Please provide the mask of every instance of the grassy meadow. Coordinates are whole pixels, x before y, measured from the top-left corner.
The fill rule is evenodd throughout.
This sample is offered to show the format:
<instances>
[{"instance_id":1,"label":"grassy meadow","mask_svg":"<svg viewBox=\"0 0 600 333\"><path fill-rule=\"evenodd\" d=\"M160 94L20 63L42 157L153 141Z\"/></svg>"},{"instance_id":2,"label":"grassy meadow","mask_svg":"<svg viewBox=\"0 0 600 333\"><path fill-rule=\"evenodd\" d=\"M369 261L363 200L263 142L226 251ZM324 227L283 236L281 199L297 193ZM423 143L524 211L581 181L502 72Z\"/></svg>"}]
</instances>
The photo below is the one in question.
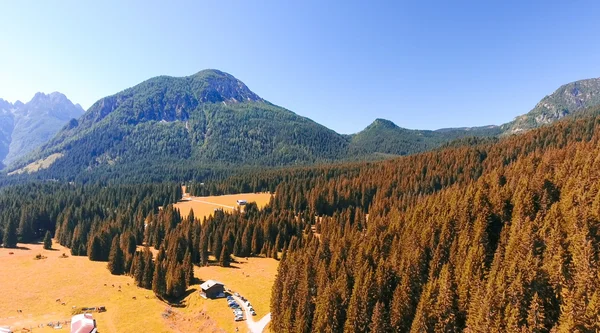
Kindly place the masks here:
<instances>
[{"instance_id":1,"label":"grassy meadow","mask_svg":"<svg viewBox=\"0 0 600 333\"><path fill-rule=\"evenodd\" d=\"M172 307L169 316L162 316L170 306L155 297L151 291L135 287L130 276L114 276L109 273L104 262L92 262L86 257L71 257L68 249L54 243L53 250L44 250L41 244L19 244L19 249L0 249L0 295L0 326L9 326L17 333L23 328L33 328L32 332L69 332L68 324L59 330L48 327L45 323L70 320L74 306L79 307L106 306L107 312L93 314L100 332L107 333L142 331L151 332L233 332L237 326L242 333L246 327L246 322L234 322L232 313L224 300L205 300L199 296L199 284L190 285L187 296L181 303L181 307ZM200 280L214 279L224 283L226 287L240 293L250 300L257 312L256 321L269 312L269 300L278 262L267 258L243 258L229 268L214 266L195 268L195 275ZM34 259L40 253L45 259ZM64 252L68 258L60 258ZM38 326L44 324L43 329Z\"/></svg>"},{"instance_id":2,"label":"grassy meadow","mask_svg":"<svg viewBox=\"0 0 600 333\"><path fill-rule=\"evenodd\" d=\"M222 209L231 212L235 206L237 208L236 200L247 200L247 202L256 202L259 209L269 203L271 197L271 193L246 193L244 194L237 194L217 196L195 197L184 195L183 200L174 205L179 209L183 217L187 217L191 209L193 209L195 217L201 219L210 215L213 214L215 209Z\"/></svg>"}]
</instances>

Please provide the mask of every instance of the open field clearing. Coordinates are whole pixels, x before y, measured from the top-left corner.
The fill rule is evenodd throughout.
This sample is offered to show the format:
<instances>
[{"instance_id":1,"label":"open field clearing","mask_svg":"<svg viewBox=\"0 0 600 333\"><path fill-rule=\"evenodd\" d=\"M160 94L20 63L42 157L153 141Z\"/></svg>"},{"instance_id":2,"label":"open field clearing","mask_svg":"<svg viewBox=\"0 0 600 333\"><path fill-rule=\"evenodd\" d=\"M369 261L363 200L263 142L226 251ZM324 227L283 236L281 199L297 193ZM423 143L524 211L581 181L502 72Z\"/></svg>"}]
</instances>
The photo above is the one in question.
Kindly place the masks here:
<instances>
[{"instance_id":1,"label":"open field clearing","mask_svg":"<svg viewBox=\"0 0 600 333\"><path fill-rule=\"evenodd\" d=\"M36 172L42 169L45 169L51 166L55 161L64 155L61 153L55 153L43 159L33 162L22 168L11 172L8 174L11 175L24 173L31 173Z\"/></svg>"},{"instance_id":2,"label":"open field clearing","mask_svg":"<svg viewBox=\"0 0 600 333\"><path fill-rule=\"evenodd\" d=\"M211 279L223 283L225 287L243 296L251 302L257 314L253 319L257 321L270 312L270 300L271 292L278 266L278 261L268 258L254 258L250 257L247 262L245 258L235 258L240 263L231 263L231 267L225 268L219 266L195 267L195 276L203 280ZM246 321L234 322L232 310L228 307L225 299L207 300L201 297L198 293L194 293L185 300L190 307L181 310L186 311L197 311L197 309L203 310L209 314L217 323L219 327L225 329L226 333L235 331L235 327L239 328L240 332L247 332L247 326ZM199 285L193 285L191 288L199 289Z\"/></svg>"},{"instance_id":3,"label":"open field clearing","mask_svg":"<svg viewBox=\"0 0 600 333\"><path fill-rule=\"evenodd\" d=\"M135 287L130 276L114 276L109 273L104 262L90 262L87 257L71 257L68 249L54 243L54 250L44 250L41 244L19 244L19 249L0 249L0 296L0 326L9 326L18 333L22 327L32 327L34 332L69 332L69 326L63 323L72 317L72 306L89 307L106 306L107 312L93 314L100 332L110 333L139 331L141 326L146 332L233 332L237 326L242 333L247 331L246 321L234 322L232 313L224 299L206 300L199 296L199 284L190 285L187 296L182 303L183 307L172 307L169 316L162 317L169 306L155 298L152 291ZM240 259L241 263L233 263L231 268L212 266L195 268L196 277L202 280L214 279L224 283L226 287L238 292L250 300L257 311L256 322L269 312L269 300L278 262L272 259L258 258L248 258L250 260ZM61 331L47 326L40 329L39 325L57 321L63 322ZM34 260L36 254L41 254L46 259ZM69 258L60 258L64 252Z\"/></svg>"},{"instance_id":4,"label":"open field clearing","mask_svg":"<svg viewBox=\"0 0 600 333\"><path fill-rule=\"evenodd\" d=\"M193 209L195 217L201 219L210 215L213 214L215 209L222 209L231 212L237 205L236 200L245 200L248 202L256 202L257 206L261 208L268 204L271 197L271 193L247 193L243 194L239 194L216 196L196 197L184 195L183 200L174 205L179 209L183 217L187 217L189 215L190 209Z\"/></svg>"},{"instance_id":5,"label":"open field clearing","mask_svg":"<svg viewBox=\"0 0 600 333\"><path fill-rule=\"evenodd\" d=\"M114 276L109 273L104 262L90 262L87 257L71 257L69 250L56 244L52 245L56 250L44 250L41 244L23 244L21 249L0 249L0 263L3 268L0 272L0 293L2 297L0 304L0 326L9 325L15 329L34 327L35 332L57 332L52 327L35 328L42 323L70 320L73 306L82 307L106 306L107 311L103 313L94 313L94 317L97 321L101 332L132 332L138 330L140 321L151 332L172 332L161 314L165 309L165 304L156 299L151 291L135 287L131 278L127 276ZM36 254L42 254L46 259L34 260ZM69 258L59 258L65 252ZM63 325L63 330L68 331L67 325Z\"/></svg>"}]
</instances>

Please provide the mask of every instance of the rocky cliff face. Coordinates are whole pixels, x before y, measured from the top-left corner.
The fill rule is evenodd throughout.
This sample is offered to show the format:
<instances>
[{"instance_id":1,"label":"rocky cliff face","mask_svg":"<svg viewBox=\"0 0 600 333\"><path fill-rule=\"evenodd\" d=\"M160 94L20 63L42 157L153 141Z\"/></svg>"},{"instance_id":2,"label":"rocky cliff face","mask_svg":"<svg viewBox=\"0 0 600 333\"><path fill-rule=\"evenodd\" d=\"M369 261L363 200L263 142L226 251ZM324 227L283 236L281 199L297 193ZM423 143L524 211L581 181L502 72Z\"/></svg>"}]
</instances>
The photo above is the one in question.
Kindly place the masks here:
<instances>
[{"instance_id":1,"label":"rocky cliff face","mask_svg":"<svg viewBox=\"0 0 600 333\"><path fill-rule=\"evenodd\" d=\"M517 117L513 122L503 125L503 129L508 133L513 134L551 123L566 116L588 107L600 104L600 78L576 81L562 86L550 95L544 98L527 114Z\"/></svg>"}]
</instances>

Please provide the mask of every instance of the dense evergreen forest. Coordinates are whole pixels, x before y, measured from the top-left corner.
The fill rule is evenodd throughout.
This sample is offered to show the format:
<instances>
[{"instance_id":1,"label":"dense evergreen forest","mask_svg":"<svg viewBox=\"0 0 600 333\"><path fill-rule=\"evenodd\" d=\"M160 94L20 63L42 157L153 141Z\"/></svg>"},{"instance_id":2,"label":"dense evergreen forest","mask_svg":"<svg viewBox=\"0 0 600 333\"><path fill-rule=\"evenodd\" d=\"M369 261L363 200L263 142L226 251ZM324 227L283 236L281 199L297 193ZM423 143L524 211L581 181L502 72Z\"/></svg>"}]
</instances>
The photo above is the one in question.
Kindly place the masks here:
<instances>
[{"instance_id":1,"label":"dense evergreen forest","mask_svg":"<svg viewBox=\"0 0 600 333\"><path fill-rule=\"evenodd\" d=\"M273 330L279 332L551 332L594 332L600 329L598 250L600 214L600 145L600 117L589 117L566 121L496 142L485 140L472 146L459 146L385 162L298 169L234 176L211 189L201 186L194 187L194 192L276 189L271 208L275 211L292 211L315 224L316 234L306 232L302 247L291 241L285 252L273 290L272 306Z\"/></svg>"},{"instance_id":2,"label":"dense evergreen forest","mask_svg":"<svg viewBox=\"0 0 600 333\"><path fill-rule=\"evenodd\" d=\"M598 250L600 215L600 118L589 118L570 122L564 122L493 144L444 150L348 170L341 174L325 169L299 177L292 177L277 187L273 208L304 209L326 217L317 222L318 235L301 248L287 251L274 286L272 304L273 330L279 332L528 332L597 332L600 328Z\"/></svg>"},{"instance_id":3,"label":"dense evergreen forest","mask_svg":"<svg viewBox=\"0 0 600 333\"><path fill-rule=\"evenodd\" d=\"M272 203L260 211L251 203L243 214L218 212L201 222L192 215L184 220L171 204L181 198L180 184L134 185L72 185L56 183L38 183L4 188L0 194L0 220L4 247L41 239L49 230L60 243L70 248L73 255L87 255L92 260L106 261L112 274L130 274L139 286L153 290L158 295L168 299L181 297L194 279L192 265L215 264L228 266L233 256L263 255L281 259L272 297L272 332L594 332L600 330L600 271L598 265L600 229L600 116L590 116L563 121L524 134L496 140L470 140L438 150L393 160L235 173L227 177L189 185L193 194L273 191ZM154 257L149 247L158 250Z\"/></svg>"}]
</instances>

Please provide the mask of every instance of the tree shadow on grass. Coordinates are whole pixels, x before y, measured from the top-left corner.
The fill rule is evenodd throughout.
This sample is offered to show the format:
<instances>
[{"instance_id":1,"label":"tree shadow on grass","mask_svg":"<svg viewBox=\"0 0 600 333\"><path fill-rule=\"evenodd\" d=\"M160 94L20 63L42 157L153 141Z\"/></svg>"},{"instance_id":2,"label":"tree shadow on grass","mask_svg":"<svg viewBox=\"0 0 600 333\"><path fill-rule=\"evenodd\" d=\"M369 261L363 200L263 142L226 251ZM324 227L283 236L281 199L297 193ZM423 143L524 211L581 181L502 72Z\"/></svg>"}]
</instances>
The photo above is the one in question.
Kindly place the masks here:
<instances>
[{"instance_id":1,"label":"tree shadow on grass","mask_svg":"<svg viewBox=\"0 0 600 333\"><path fill-rule=\"evenodd\" d=\"M196 266L201 268L203 267L216 266L221 267L219 261L209 261L209 262L208 266ZM235 262L230 262L230 265L226 267L222 267L224 268L240 269L240 267L238 267L231 264L237 263Z\"/></svg>"},{"instance_id":2,"label":"tree shadow on grass","mask_svg":"<svg viewBox=\"0 0 600 333\"><path fill-rule=\"evenodd\" d=\"M189 288L184 294L184 295L179 298L174 299L170 298L164 300L171 306L177 308L182 308L187 306L185 299L190 295L196 292L198 290L195 288Z\"/></svg>"}]
</instances>

